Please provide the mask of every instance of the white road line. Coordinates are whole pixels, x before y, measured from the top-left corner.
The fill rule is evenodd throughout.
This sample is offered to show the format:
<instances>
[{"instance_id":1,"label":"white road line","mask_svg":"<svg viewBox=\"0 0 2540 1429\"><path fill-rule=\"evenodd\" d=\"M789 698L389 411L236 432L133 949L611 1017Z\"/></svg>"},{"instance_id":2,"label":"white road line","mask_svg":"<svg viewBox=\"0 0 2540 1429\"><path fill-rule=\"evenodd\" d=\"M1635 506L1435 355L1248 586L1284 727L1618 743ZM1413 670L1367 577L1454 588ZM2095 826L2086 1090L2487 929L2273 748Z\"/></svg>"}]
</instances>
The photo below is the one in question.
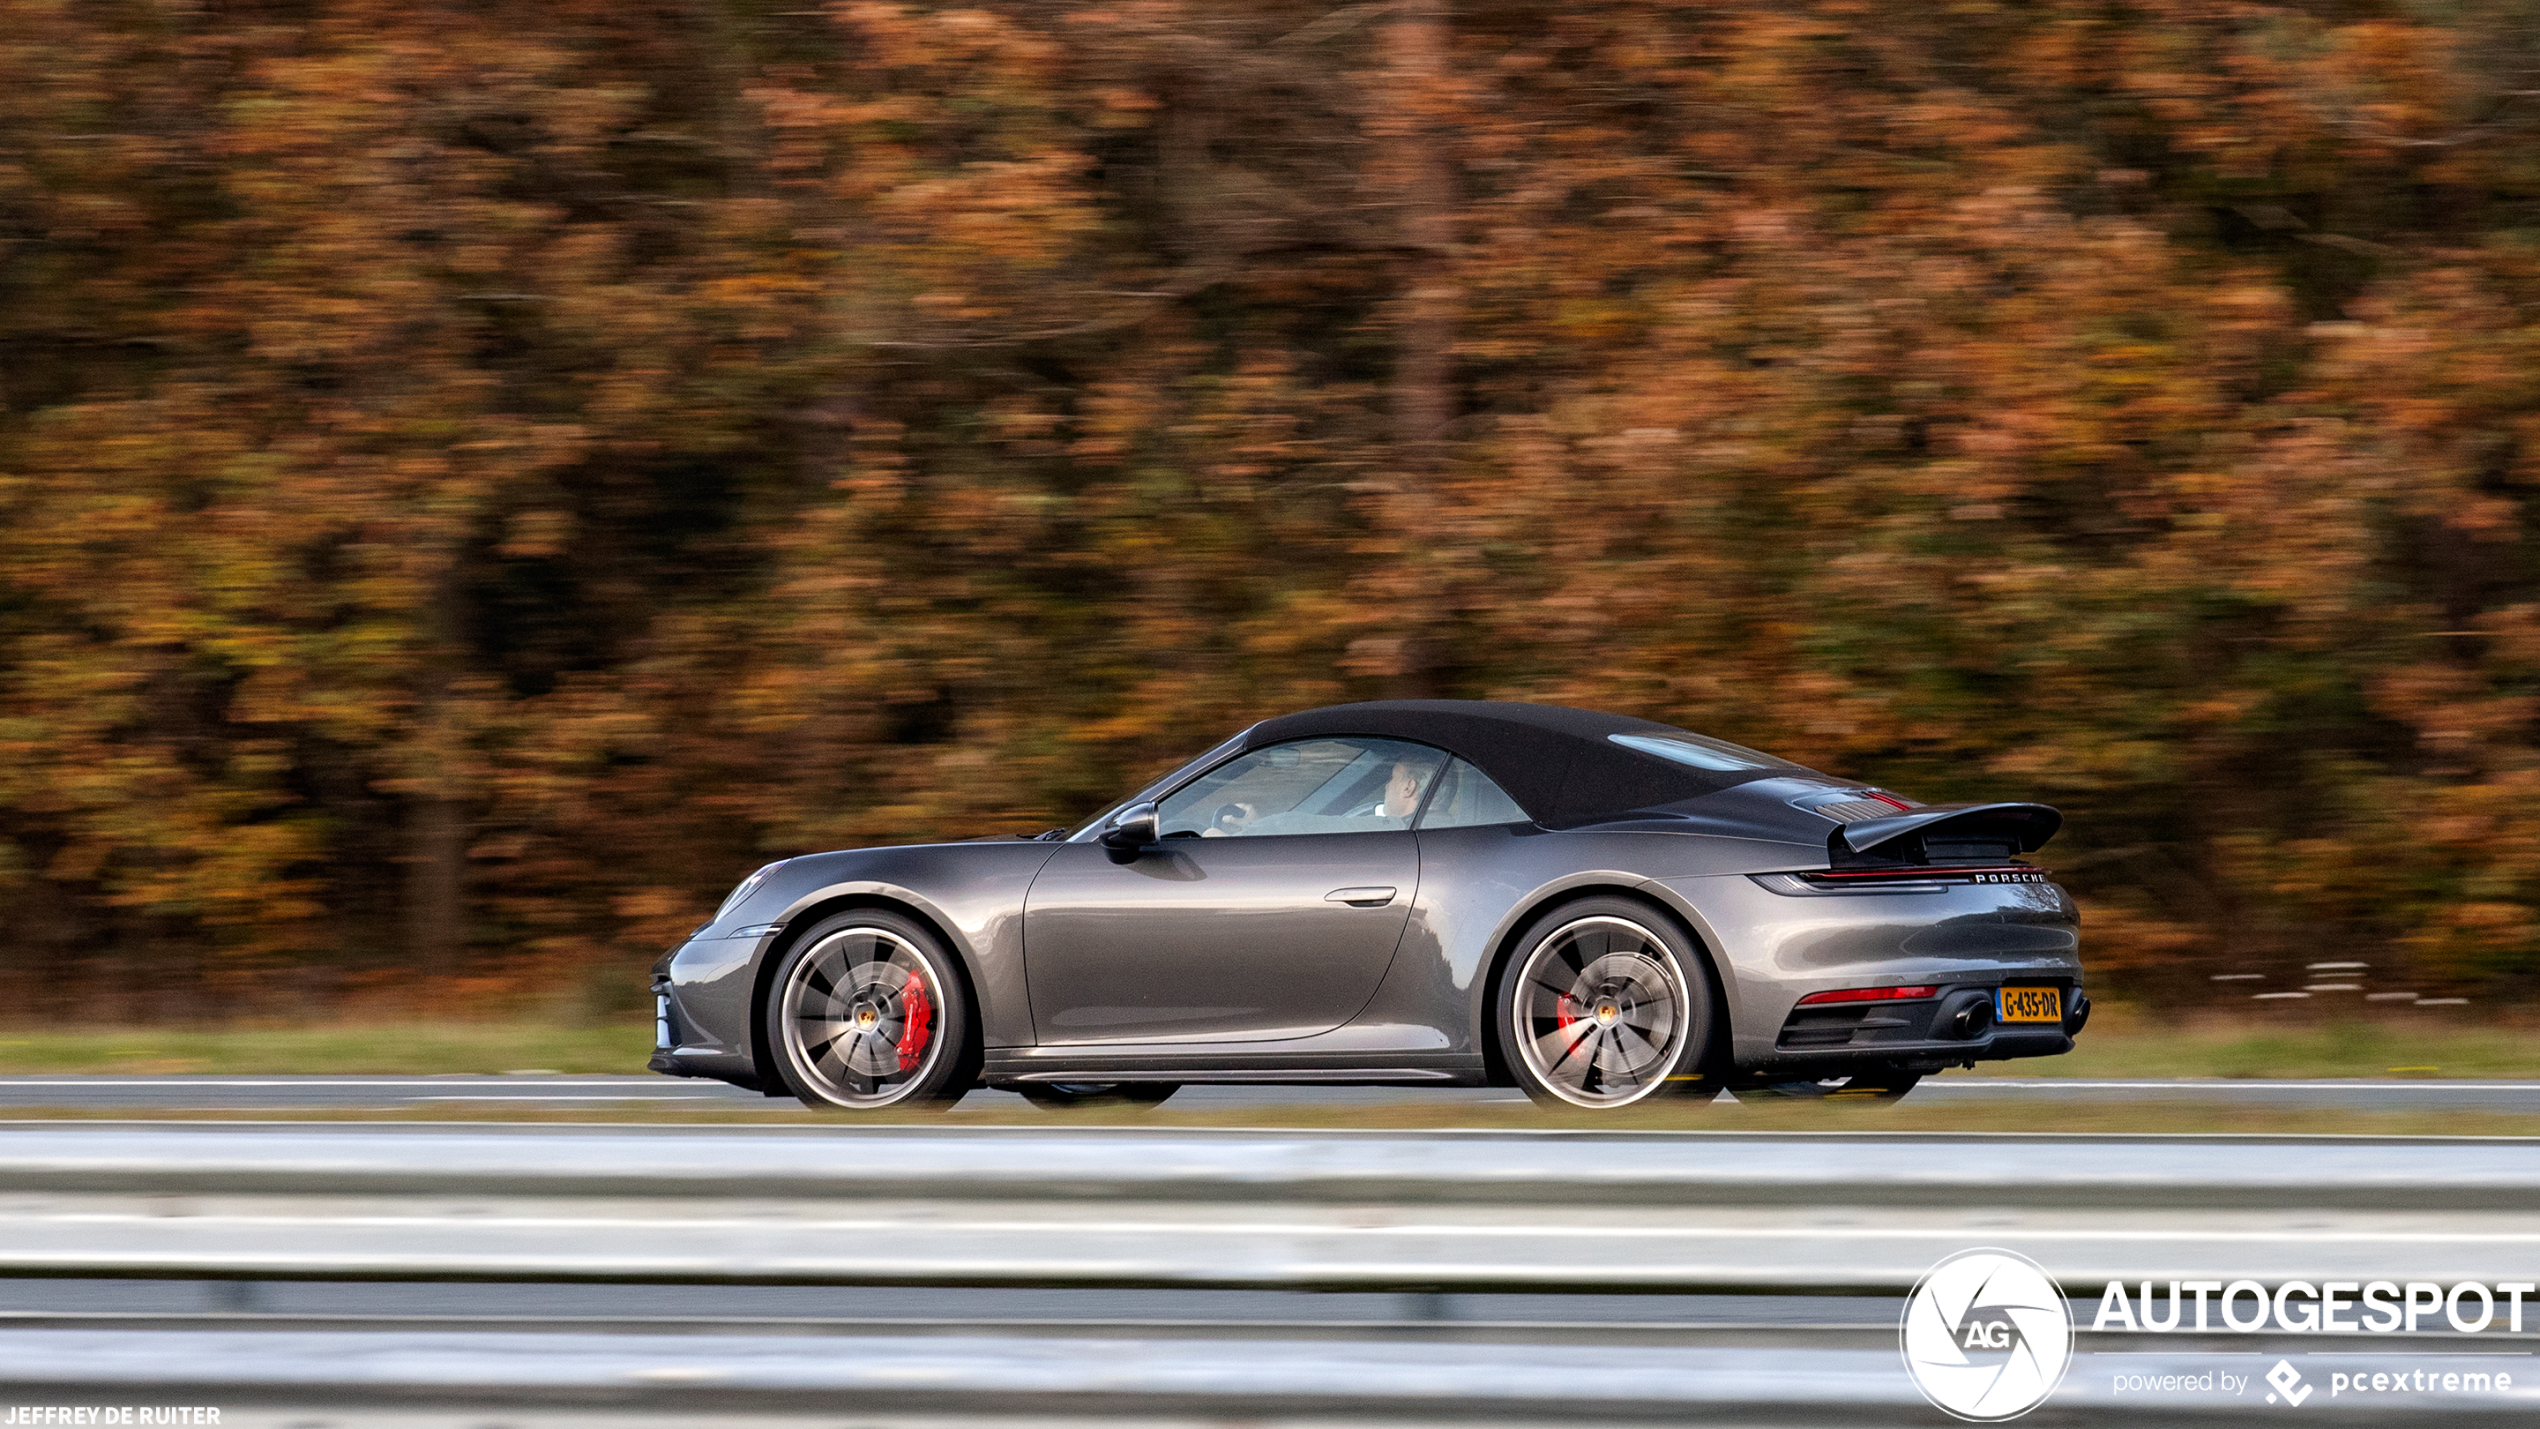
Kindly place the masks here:
<instances>
[{"instance_id":1,"label":"white road line","mask_svg":"<svg viewBox=\"0 0 2540 1429\"><path fill-rule=\"evenodd\" d=\"M2075 1079L2016 1080L1992 1078L1967 1078L1927 1081L1924 1087L1949 1089L2004 1088L2030 1090L2055 1089L2261 1090L2266 1091L2437 1090L2447 1092L2478 1091L2540 1093L2540 1082L2475 1082L2438 1080L2373 1082L2323 1079L2315 1080L2233 1079L2212 1078L2135 1081L2087 1081Z\"/></svg>"},{"instance_id":2,"label":"white road line","mask_svg":"<svg viewBox=\"0 0 2540 1429\"><path fill-rule=\"evenodd\" d=\"M713 1094L687 1093L639 1093L553 1094L524 1093L514 1094L488 1092L474 1095L415 1096L403 1098L406 1102L501 1101L603 1101L726 1100Z\"/></svg>"},{"instance_id":3,"label":"white road line","mask_svg":"<svg viewBox=\"0 0 2540 1429\"><path fill-rule=\"evenodd\" d=\"M490 1085L531 1085L563 1083L578 1086L659 1086L662 1079L629 1077L606 1079L566 1074L553 1079L505 1081L466 1074L429 1077L391 1077L344 1079L293 1077L258 1079L211 1077L164 1079L129 1078L107 1074L83 1077L51 1079L0 1076L0 1090L16 1087L76 1087L106 1089L133 1087L160 1087L194 1089L228 1087L271 1087L276 1088L343 1087L369 1089L470 1085L480 1081Z\"/></svg>"},{"instance_id":4,"label":"white road line","mask_svg":"<svg viewBox=\"0 0 2540 1429\"><path fill-rule=\"evenodd\" d=\"M487 1074L355 1077L330 1076L241 1076L133 1077L101 1073L45 1077L0 1075L0 1092L13 1087L150 1088L277 1088L332 1087L382 1089L401 1087L443 1087L481 1083L498 1085L659 1086L660 1077L605 1074L563 1074L535 1080ZM2064 1078L2018 1079L1987 1077L1954 1077L1925 1080L1923 1088L2196 1090L2215 1089L2278 1091L2405 1090L2540 1092L2540 1079L2521 1081L2426 1079L2379 1081L2332 1079L2191 1078L2125 1081ZM1482 1088L1422 1088L1407 1086L1400 1089L1411 1096L1429 1090L1478 1091ZM1218 1084L1230 1089L1258 1090L1241 1084ZM1295 1090L1315 1090L1308 1084Z\"/></svg>"},{"instance_id":5,"label":"white road line","mask_svg":"<svg viewBox=\"0 0 2540 1429\"><path fill-rule=\"evenodd\" d=\"M1062 1235L1078 1239L1152 1238L1157 1236L1458 1239L1587 1241L1599 1239L1869 1241L1889 1239L1962 1239L1974 1232L1964 1225L1812 1226L1567 1226L1437 1223L1369 1226L1332 1222L1077 1221L1061 1219L976 1220L869 1216L784 1219L773 1224L788 1233L909 1232L934 1235ZM581 1229L766 1233L772 1223L764 1218L662 1217L291 1215L214 1214L186 1216L174 1227L186 1232L227 1227L284 1227L352 1229L454 1228L473 1234L499 1230L543 1231ZM2031 1226L1987 1226L1981 1233L2011 1237L2140 1242L2472 1244L2517 1245L2540 1243L2540 1231L2478 1231L2276 1230L2040 1224ZM171 1228L163 1212L66 1212L27 1218L57 1225L135 1224Z\"/></svg>"}]
</instances>

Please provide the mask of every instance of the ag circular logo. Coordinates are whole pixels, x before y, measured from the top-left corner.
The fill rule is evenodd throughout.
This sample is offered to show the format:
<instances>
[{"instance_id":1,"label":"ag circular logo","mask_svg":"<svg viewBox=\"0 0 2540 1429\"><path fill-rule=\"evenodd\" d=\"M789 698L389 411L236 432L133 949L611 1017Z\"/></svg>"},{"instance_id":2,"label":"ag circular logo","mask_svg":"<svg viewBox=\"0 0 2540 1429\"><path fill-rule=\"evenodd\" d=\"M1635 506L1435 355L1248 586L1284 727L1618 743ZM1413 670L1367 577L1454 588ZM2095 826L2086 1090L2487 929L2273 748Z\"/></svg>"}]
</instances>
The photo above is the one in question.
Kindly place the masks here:
<instances>
[{"instance_id":1,"label":"ag circular logo","mask_svg":"<svg viewBox=\"0 0 2540 1429\"><path fill-rule=\"evenodd\" d=\"M2060 1286L2037 1263L2013 1252L1979 1248L1952 1255L1928 1271L1908 1298L1900 1333L1904 1362L1919 1391L1935 1406L1958 1418L1982 1423L2017 1418L2045 1400L2070 1368L2073 1332L2069 1309Z\"/></svg>"}]
</instances>

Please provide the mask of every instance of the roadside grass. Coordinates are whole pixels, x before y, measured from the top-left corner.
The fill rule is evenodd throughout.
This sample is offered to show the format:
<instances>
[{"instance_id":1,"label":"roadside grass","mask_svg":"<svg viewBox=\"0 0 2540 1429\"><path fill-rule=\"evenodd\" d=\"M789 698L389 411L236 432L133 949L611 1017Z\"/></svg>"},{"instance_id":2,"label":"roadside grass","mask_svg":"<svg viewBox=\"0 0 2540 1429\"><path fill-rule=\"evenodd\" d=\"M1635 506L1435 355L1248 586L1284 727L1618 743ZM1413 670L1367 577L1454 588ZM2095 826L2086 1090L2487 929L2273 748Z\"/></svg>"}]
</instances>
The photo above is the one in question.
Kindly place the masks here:
<instances>
[{"instance_id":1,"label":"roadside grass","mask_svg":"<svg viewBox=\"0 0 2540 1429\"><path fill-rule=\"evenodd\" d=\"M650 1053L650 1022L567 1024L553 1020L450 1020L220 1028L0 1029L0 1073L197 1074L462 1074L537 1070L565 1073L640 1073ZM2180 1015L2102 1002L2074 1052L2063 1056L1978 1064L1974 1072L1951 1070L1950 1077L2138 1079L2343 1077L2540 1078L2540 1026L2522 1025L2522 1013L2473 1021L2424 1013L2393 1013L2348 1017Z\"/></svg>"},{"instance_id":2,"label":"roadside grass","mask_svg":"<svg viewBox=\"0 0 2540 1429\"><path fill-rule=\"evenodd\" d=\"M2443 1111L2354 1111L2252 1107L2213 1103L2062 1101L2042 1095L2035 1099L1886 1106L1831 1102L1701 1105L1678 1102L1601 1114L1560 1113L1525 1105L1456 1103L1316 1104L1311 1102L1199 1112L1112 1107L1046 1112L1003 1099L950 1112L850 1115L814 1112L791 1102L694 1108L656 1102L584 1103L568 1109L493 1102L437 1102L427 1106L245 1110L12 1108L0 1113L0 1122L57 1121L699 1126L856 1129L893 1127L1071 1129L1260 1129L1336 1133L1448 1131L1508 1131L1778 1133L1805 1132L1932 1134L2327 1136L2346 1137L2540 1137L2540 1116Z\"/></svg>"},{"instance_id":3,"label":"roadside grass","mask_svg":"<svg viewBox=\"0 0 2540 1429\"><path fill-rule=\"evenodd\" d=\"M496 1073L533 1070L566 1073L641 1073L652 1048L651 1022L570 1026L550 1021L450 1021L206 1029L148 1028L0 1030L0 1074L75 1073L142 1075L221 1074L310 1075Z\"/></svg>"},{"instance_id":4,"label":"roadside grass","mask_svg":"<svg viewBox=\"0 0 2540 1429\"><path fill-rule=\"evenodd\" d=\"M2519 1015L2479 1021L2410 1012L2347 1015L2300 1013L2264 1018L2224 1013L2172 1013L2125 1004L2099 1004L2072 1052L2062 1056L1978 1064L1974 1071L1947 1074L2021 1078L2145 1079L2192 1078L2540 1078L2540 1027L2519 1024Z\"/></svg>"}]
</instances>

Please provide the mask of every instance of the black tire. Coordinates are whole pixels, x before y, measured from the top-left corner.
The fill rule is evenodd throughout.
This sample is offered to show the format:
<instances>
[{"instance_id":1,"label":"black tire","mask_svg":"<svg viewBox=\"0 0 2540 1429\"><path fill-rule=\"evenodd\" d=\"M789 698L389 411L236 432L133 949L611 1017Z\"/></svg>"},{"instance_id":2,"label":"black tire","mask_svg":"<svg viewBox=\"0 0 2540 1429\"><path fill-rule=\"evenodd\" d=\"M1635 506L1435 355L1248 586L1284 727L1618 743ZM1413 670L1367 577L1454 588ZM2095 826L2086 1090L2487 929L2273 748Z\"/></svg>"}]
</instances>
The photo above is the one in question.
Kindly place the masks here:
<instances>
[{"instance_id":1,"label":"black tire","mask_svg":"<svg viewBox=\"0 0 2540 1429\"><path fill-rule=\"evenodd\" d=\"M1180 1089L1180 1084L1155 1082L1111 1083L1024 1083L1014 1087L1029 1103L1046 1110L1060 1110L1100 1106L1153 1106L1161 1103Z\"/></svg>"},{"instance_id":2,"label":"black tire","mask_svg":"<svg viewBox=\"0 0 2540 1429\"><path fill-rule=\"evenodd\" d=\"M858 909L823 919L793 944L776 968L766 1005L765 1030L778 1078L807 1105L823 1110L946 1109L977 1081L981 1055L966 984L951 953L925 927L902 915L879 909Z\"/></svg>"},{"instance_id":3,"label":"black tire","mask_svg":"<svg viewBox=\"0 0 2540 1429\"><path fill-rule=\"evenodd\" d=\"M1496 1028L1510 1074L1531 1099L1547 1107L1610 1110L1662 1095L1706 1096L1717 1092L1717 1078L1706 1074L1720 1021L1706 967L1693 941L1671 917L1637 900L1600 895L1563 904L1537 917L1518 938L1494 995Z\"/></svg>"}]
</instances>

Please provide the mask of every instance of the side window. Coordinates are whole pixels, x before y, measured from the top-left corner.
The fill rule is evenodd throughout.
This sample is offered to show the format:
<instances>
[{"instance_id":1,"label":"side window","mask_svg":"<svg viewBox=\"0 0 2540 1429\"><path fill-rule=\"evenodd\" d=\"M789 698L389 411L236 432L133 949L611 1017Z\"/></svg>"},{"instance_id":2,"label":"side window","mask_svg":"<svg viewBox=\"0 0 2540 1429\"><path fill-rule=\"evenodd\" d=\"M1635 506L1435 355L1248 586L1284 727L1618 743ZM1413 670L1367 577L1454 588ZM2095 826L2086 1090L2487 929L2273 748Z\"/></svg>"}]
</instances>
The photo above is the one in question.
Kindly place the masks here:
<instances>
[{"instance_id":1,"label":"side window","mask_svg":"<svg viewBox=\"0 0 2540 1429\"><path fill-rule=\"evenodd\" d=\"M1526 822L1528 816L1494 781L1462 759L1451 759L1437 793L1420 822L1421 829L1438 829Z\"/></svg>"},{"instance_id":2,"label":"side window","mask_svg":"<svg viewBox=\"0 0 2540 1429\"><path fill-rule=\"evenodd\" d=\"M1448 756L1425 746L1390 740L1338 737L1297 741L1254 751L1219 766L1159 802L1161 837L1227 837L1405 830Z\"/></svg>"}]
</instances>

